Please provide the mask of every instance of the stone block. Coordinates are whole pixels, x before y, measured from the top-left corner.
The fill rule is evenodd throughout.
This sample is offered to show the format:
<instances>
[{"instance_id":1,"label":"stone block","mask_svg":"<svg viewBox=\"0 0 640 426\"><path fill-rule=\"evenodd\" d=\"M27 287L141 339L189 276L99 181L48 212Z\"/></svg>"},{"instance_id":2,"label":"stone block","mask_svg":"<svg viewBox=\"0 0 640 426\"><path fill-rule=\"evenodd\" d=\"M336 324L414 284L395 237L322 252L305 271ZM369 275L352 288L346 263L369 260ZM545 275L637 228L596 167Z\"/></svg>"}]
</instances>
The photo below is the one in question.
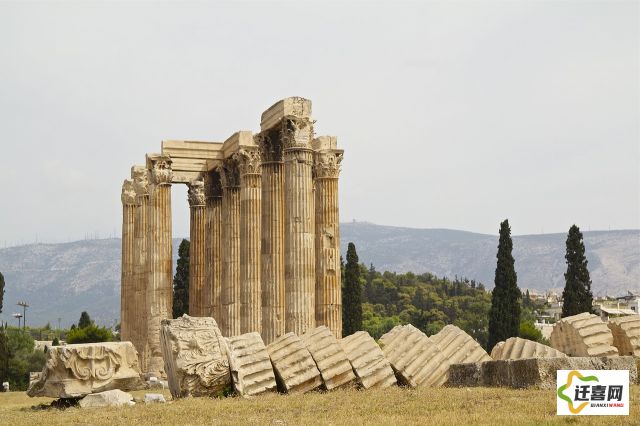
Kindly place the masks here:
<instances>
[{"instance_id":1,"label":"stone block","mask_svg":"<svg viewBox=\"0 0 640 426\"><path fill-rule=\"evenodd\" d=\"M270 358L265 345L259 333L255 332L251 332L243 335L227 338L227 342L229 353L229 363L234 387L237 393L243 396L251 396L276 389L276 382Z\"/></svg>"},{"instance_id":2,"label":"stone block","mask_svg":"<svg viewBox=\"0 0 640 426\"><path fill-rule=\"evenodd\" d=\"M152 393L146 393L144 397L144 402L145 404L166 403L166 401L164 395L160 394Z\"/></svg>"},{"instance_id":3,"label":"stone block","mask_svg":"<svg viewBox=\"0 0 640 426\"><path fill-rule=\"evenodd\" d=\"M325 326L321 326L314 329L309 330L302 335L301 338L312 356L320 372L325 389L330 390L338 388L349 384L355 381L355 375L348 358L346 354L329 328Z\"/></svg>"},{"instance_id":4,"label":"stone block","mask_svg":"<svg viewBox=\"0 0 640 426\"><path fill-rule=\"evenodd\" d=\"M269 354L274 370L278 387L282 392L291 393L303 393L317 388L322 385L322 378L314 360L309 351L301 339L293 333L289 332L279 337L267 346L267 351Z\"/></svg>"},{"instance_id":5,"label":"stone block","mask_svg":"<svg viewBox=\"0 0 640 426\"><path fill-rule=\"evenodd\" d=\"M311 110L312 104L310 100L300 97L290 97L279 101L266 110L261 117L261 130L263 131L271 128L280 122L285 117L294 117L306 119L311 119Z\"/></svg>"},{"instance_id":6,"label":"stone block","mask_svg":"<svg viewBox=\"0 0 640 426\"><path fill-rule=\"evenodd\" d=\"M396 384L397 382L392 368L381 349L372 337L365 331L359 331L351 335L343 338L339 342L346 355L350 362L357 379L358 385L364 389L379 388L385 388Z\"/></svg>"},{"instance_id":7,"label":"stone block","mask_svg":"<svg viewBox=\"0 0 640 426\"><path fill-rule=\"evenodd\" d=\"M580 314L564 318L555 323L553 330L550 337L551 347L571 357L592 356L608 356L617 355L618 351L613 345L613 336L611 331L603 321L596 315L585 312Z\"/></svg>"},{"instance_id":8,"label":"stone block","mask_svg":"<svg viewBox=\"0 0 640 426\"><path fill-rule=\"evenodd\" d=\"M125 406L134 405L133 396L130 394L117 389L91 394L86 396L79 401L79 406L82 408L100 408L118 406Z\"/></svg>"},{"instance_id":9,"label":"stone block","mask_svg":"<svg viewBox=\"0 0 640 426\"><path fill-rule=\"evenodd\" d=\"M172 396L176 398L191 396L216 396L231 384L231 378L226 343L215 320L209 317L191 317L185 314L181 318L170 320L162 320L160 337L165 369L168 378L169 386Z\"/></svg>"},{"instance_id":10,"label":"stone block","mask_svg":"<svg viewBox=\"0 0 640 426\"><path fill-rule=\"evenodd\" d=\"M27 394L32 397L71 398L76 398L91 394L114 389L127 390L143 389L145 385L140 376L137 352L131 342L106 342L102 343L79 344L51 347L47 352L47 358L45 366L39 378L30 384Z\"/></svg>"},{"instance_id":11,"label":"stone block","mask_svg":"<svg viewBox=\"0 0 640 426\"><path fill-rule=\"evenodd\" d=\"M556 370L629 370L630 383L637 383L638 376L636 363L634 357L627 356L623 357L565 357L556 358L532 358L512 360L498 360L475 363L453 364L450 368L448 385L456 387L499 387L556 389Z\"/></svg>"},{"instance_id":12,"label":"stone block","mask_svg":"<svg viewBox=\"0 0 640 426\"><path fill-rule=\"evenodd\" d=\"M553 358L566 357L565 354L555 349L537 342L517 337L512 337L504 341L497 343L492 350L491 357L495 360L517 359L534 358Z\"/></svg>"},{"instance_id":13,"label":"stone block","mask_svg":"<svg viewBox=\"0 0 640 426\"><path fill-rule=\"evenodd\" d=\"M629 315L624 317L614 318L610 318L607 324L613 335L613 344L618 350L620 355L632 355L640 357L640 315Z\"/></svg>"}]
</instances>

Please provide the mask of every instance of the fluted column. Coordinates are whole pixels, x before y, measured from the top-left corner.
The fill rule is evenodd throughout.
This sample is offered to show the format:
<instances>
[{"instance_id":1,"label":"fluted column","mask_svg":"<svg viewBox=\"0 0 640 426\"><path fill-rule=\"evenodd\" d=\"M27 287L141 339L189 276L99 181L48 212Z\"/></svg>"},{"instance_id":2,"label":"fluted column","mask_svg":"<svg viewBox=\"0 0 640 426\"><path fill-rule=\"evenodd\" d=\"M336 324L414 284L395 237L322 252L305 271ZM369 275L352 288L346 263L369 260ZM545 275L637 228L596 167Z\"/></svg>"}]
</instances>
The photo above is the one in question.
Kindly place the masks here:
<instances>
[{"instance_id":1,"label":"fluted column","mask_svg":"<svg viewBox=\"0 0 640 426\"><path fill-rule=\"evenodd\" d=\"M255 139L260 150L262 161L261 189L262 195L261 230L262 236L261 253L262 338L267 345L285 333L285 291L284 248L284 185L283 152L279 129L275 128L256 135Z\"/></svg>"},{"instance_id":2,"label":"fluted column","mask_svg":"<svg viewBox=\"0 0 640 426\"><path fill-rule=\"evenodd\" d=\"M155 375L164 376L164 365L160 343L160 321L172 317L172 258L171 183L172 177L171 160L168 156L156 155L149 155L147 159L147 167L151 173L152 189L150 195L148 248L149 282L147 289L148 323L147 321L149 355L148 372Z\"/></svg>"},{"instance_id":3,"label":"fluted column","mask_svg":"<svg viewBox=\"0 0 640 426\"><path fill-rule=\"evenodd\" d=\"M221 330L225 338L241 334L240 327L240 182L238 165L236 159L226 159L220 169L223 189L222 210L223 223L222 232L223 249L222 268L223 275L221 293L222 323Z\"/></svg>"},{"instance_id":4,"label":"fluted column","mask_svg":"<svg viewBox=\"0 0 640 426\"><path fill-rule=\"evenodd\" d=\"M284 148L285 219L285 302L286 318L285 331L300 334L315 326L315 231L313 205L313 181L312 177L313 153L310 144L313 131L311 119L293 118L289 117L282 120L282 136Z\"/></svg>"},{"instance_id":5,"label":"fluted column","mask_svg":"<svg viewBox=\"0 0 640 426\"><path fill-rule=\"evenodd\" d=\"M215 171L210 171L205 175L206 215L205 244L205 281L203 293L205 316L211 316L221 325L221 302L220 297L222 281L222 189L219 172Z\"/></svg>"},{"instance_id":6,"label":"fluted column","mask_svg":"<svg viewBox=\"0 0 640 426\"><path fill-rule=\"evenodd\" d=\"M205 267L206 213L204 185L203 180L192 180L188 186L188 199L190 207L190 236L189 281L189 315L197 317L205 316L205 306L207 303L204 296L205 278Z\"/></svg>"},{"instance_id":7,"label":"fluted column","mask_svg":"<svg viewBox=\"0 0 640 426\"><path fill-rule=\"evenodd\" d=\"M261 178L260 155L257 147L241 149L237 154L240 173L240 323L241 333L256 332L261 333L261 302L260 260L261 252Z\"/></svg>"},{"instance_id":8,"label":"fluted column","mask_svg":"<svg viewBox=\"0 0 640 426\"><path fill-rule=\"evenodd\" d=\"M135 258L134 260L135 246L134 229L137 210L136 201L136 194L134 189L132 180L128 179L123 181L121 197L123 210L122 233L121 268L121 303L120 326L120 335L122 341L131 341L132 334L131 329L136 318L134 294L135 289L134 278L134 270Z\"/></svg>"},{"instance_id":9,"label":"fluted column","mask_svg":"<svg viewBox=\"0 0 640 426\"><path fill-rule=\"evenodd\" d=\"M336 149L336 137L319 137L312 142L315 150L314 179L315 186L316 250L316 282L315 289L316 299L315 312L316 326L326 325L337 338L342 338L341 271L339 263L340 255L339 211L338 196L338 180L343 152Z\"/></svg>"},{"instance_id":10,"label":"fluted column","mask_svg":"<svg viewBox=\"0 0 640 426\"><path fill-rule=\"evenodd\" d=\"M146 372L148 363L147 324L148 319L147 310L147 288L148 280L147 253L148 219L149 196L148 173L145 166L134 166L131 170L131 175L136 196L136 216L134 224L134 269L133 314L131 319L130 340L137 349L141 371Z\"/></svg>"}]
</instances>

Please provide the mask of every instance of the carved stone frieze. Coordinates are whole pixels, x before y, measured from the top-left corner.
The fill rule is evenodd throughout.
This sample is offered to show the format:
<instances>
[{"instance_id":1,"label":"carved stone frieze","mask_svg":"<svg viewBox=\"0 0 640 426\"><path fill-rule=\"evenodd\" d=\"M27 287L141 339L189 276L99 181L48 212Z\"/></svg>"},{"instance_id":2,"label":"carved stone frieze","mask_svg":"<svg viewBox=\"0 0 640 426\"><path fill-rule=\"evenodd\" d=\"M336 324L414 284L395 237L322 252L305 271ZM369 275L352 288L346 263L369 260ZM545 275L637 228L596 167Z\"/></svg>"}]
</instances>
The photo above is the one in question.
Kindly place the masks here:
<instances>
[{"instance_id":1,"label":"carved stone frieze","mask_svg":"<svg viewBox=\"0 0 640 426\"><path fill-rule=\"evenodd\" d=\"M190 207L201 206L205 206L205 189L203 180L192 180L188 185L188 199Z\"/></svg>"},{"instance_id":2,"label":"carved stone frieze","mask_svg":"<svg viewBox=\"0 0 640 426\"><path fill-rule=\"evenodd\" d=\"M133 184L133 180L129 179L125 179L123 182L121 196L121 200L123 205L132 205L136 204L136 192Z\"/></svg>"}]
</instances>

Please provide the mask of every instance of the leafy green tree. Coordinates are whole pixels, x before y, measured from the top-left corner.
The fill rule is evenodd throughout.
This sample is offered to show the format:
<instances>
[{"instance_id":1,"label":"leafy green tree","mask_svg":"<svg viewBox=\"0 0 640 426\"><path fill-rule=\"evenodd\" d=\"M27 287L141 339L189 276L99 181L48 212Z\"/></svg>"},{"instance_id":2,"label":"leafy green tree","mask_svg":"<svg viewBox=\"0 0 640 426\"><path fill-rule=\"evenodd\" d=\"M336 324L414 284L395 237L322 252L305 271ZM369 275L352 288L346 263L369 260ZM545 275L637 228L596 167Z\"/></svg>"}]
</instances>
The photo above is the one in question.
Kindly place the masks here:
<instances>
[{"instance_id":1,"label":"leafy green tree","mask_svg":"<svg viewBox=\"0 0 640 426\"><path fill-rule=\"evenodd\" d=\"M495 286L492 292L492 299L489 317L489 322L487 350L491 350L495 344L508 338L518 336L520 320L520 304L521 292L517 286L517 277L512 252L513 246L511 236L511 231L508 220L504 220L500 225L500 231L497 258L497 266L495 272Z\"/></svg>"},{"instance_id":2,"label":"leafy green tree","mask_svg":"<svg viewBox=\"0 0 640 426\"><path fill-rule=\"evenodd\" d=\"M344 288L342 294L342 306L343 336L350 335L362 329L363 310L362 309L362 286L360 278L361 271L355 246L351 241L348 245L344 277Z\"/></svg>"},{"instance_id":3,"label":"leafy green tree","mask_svg":"<svg viewBox=\"0 0 640 426\"><path fill-rule=\"evenodd\" d=\"M178 256L176 272L173 282L173 317L176 318L180 317L189 311L189 274L190 252L190 244L189 240L183 239L180 244L178 251Z\"/></svg>"},{"instance_id":4,"label":"leafy green tree","mask_svg":"<svg viewBox=\"0 0 640 426\"><path fill-rule=\"evenodd\" d=\"M585 256L585 248L582 234L579 229L574 223L569 230L566 242L566 252L565 257L567 265L567 270L565 274L565 286L562 297L563 304L561 317L565 317L575 315L584 312L592 312L592 304L593 298L591 290L591 282L589 272L587 266L588 262Z\"/></svg>"},{"instance_id":5,"label":"leafy green tree","mask_svg":"<svg viewBox=\"0 0 640 426\"><path fill-rule=\"evenodd\" d=\"M544 340L542 333L539 329L535 327L534 323L530 321L522 321L520 324L518 336L522 338L542 343Z\"/></svg>"},{"instance_id":6,"label":"leafy green tree","mask_svg":"<svg viewBox=\"0 0 640 426\"><path fill-rule=\"evenodd\" d=\"M53 342L52 340L52 345L50 346L59 346L60 344L58 337L54 337Z\"/></svg>"},{"instance_id":7,"label":"leafy green tree","mask_svg":"<svg viewBox=\"0 0 640 426\"><path fill-rule=\"evenodd\" d=\"M92 324L87 327L82 328L78 327L69 331L66 340L68 344L90 343L107 342L113 340L113 335L110 329L103 327L99 327L92 323Z\"/></svg>"},{"instance_id":8,"label":"leafy green tree","mask_svg":"<svg viewBox=\"0 0 640 426\"><path fill-rule=\"evenodd\" d=\"M92 321L89 315L85 310L81 314L78 324L78 328L83 329L81 328L86 328L92 325Z\"/></svg>"},{"instance_id":9,"label":"leafy green tree","mask_svg":"<svg viewBox=\"0 0 640 426\"><path fill-rule=\"evenodd\" d=\"M45 362L45 353L40 350L34 350L35 346L34 340L30 334L21 329L12 327L6 331L5 336L7 337L8 349L9 354L5 378L8 381L12 384L13 389L18 390L26 390L29 380L29 372L42 370Z\"/></svg>"}]
</instances>

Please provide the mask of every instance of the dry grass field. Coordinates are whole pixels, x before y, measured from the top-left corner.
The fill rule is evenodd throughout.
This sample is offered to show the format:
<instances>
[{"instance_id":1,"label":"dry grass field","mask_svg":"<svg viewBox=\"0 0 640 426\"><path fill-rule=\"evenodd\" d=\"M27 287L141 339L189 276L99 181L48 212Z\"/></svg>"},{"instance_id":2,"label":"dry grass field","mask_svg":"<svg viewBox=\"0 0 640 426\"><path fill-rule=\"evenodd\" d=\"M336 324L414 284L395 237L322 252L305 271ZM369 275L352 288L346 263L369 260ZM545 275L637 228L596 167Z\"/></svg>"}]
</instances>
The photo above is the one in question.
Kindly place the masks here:
<instances>
[{"instance_id":1,"label":"dry grass field","mask_svg":"<svg viewBox=\"0 0 640 426\"><path fill-rule=\"evenodd\" d=\"M526 425L549 424L592 424L597 425L640 424L640 386L633 386L631 394L631 415L627 417L557 417L554 390L521 390L486 388L462 388L418 389L392 388L384 390L360 391L350 389L324 393L316 392L303 395L281 395L271 394L248 400L238 398L216 399L201 398L170 401L166 404L147 406L140 404L132 407L83 410L79 408L38 410L31 406L52 402L46 398L29 398L23 392L0 393L0 425L7 425L154 425L197 425L204 424L237 425L248 424L271 425L366 425L375 424L406 425L410 424L431 425ZM141 397L146 392L134 392L134 396Z\"/></svg>"}]
</instances>

